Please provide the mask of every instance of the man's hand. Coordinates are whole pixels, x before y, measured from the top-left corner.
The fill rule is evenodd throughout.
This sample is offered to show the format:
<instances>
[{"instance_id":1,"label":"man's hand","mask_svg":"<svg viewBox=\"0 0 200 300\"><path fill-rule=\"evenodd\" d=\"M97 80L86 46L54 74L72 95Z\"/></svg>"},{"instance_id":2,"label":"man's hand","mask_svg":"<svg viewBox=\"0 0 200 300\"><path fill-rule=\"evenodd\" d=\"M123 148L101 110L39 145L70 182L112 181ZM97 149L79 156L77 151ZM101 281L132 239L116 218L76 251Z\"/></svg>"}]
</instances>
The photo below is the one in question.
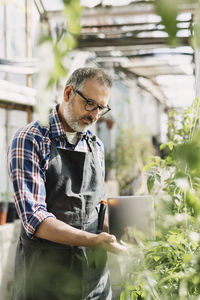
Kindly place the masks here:
<instances>
[{"instance_id":1,"label":"man's hand","mask_svg":"<svg viewBox=\"0 0 200 300\"><path fill-rule=\"evenodd\" d=\"M121 244L117 242L116 237L105 232L103 232L99 234L95 237L95 247L98 247L110 252L118 254L124 252L125 252L129 249L126 246Z\"/></svg>"}]
</instances>

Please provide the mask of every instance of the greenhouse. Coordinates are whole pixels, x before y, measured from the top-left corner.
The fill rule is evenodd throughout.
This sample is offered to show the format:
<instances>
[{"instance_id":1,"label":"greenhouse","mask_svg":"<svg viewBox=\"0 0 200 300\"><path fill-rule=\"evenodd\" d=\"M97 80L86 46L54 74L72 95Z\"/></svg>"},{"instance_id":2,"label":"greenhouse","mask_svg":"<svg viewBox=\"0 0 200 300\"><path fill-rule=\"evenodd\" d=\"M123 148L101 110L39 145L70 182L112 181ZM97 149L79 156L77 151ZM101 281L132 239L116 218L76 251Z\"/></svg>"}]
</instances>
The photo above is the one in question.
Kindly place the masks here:
<instances>
[{"instance_id":1,"label":"greenhouse","mask_svg":"<svg viewBox=\"0 0 200 300\"><path fill-rule=\"evenodd\" d=\"M199 81L200 63L200 3L196 0L91 0L6 0L0 2L0 176L0 300L40 300L44 299L61 300L65 299L136 300L200 299L200 226L200 132L200 85Z\"/></svg>"}]
</instances>

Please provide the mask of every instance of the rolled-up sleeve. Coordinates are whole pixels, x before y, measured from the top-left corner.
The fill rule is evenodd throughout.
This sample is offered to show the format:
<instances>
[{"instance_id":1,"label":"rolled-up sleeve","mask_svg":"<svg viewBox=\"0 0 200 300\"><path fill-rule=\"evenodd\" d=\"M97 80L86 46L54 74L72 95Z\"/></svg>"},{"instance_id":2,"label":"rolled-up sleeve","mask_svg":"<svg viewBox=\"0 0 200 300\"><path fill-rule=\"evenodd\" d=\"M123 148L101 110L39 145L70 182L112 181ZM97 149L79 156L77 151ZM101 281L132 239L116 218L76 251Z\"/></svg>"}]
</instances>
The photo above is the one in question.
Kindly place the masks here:
<instances>
[{"instance_id":1,"label":"rolled-up sleeve","mask_svg":"<svg viewBox=\"0 0 200 300\"><path fill-rule=\"evenodd\" d=\"M8 165L9 173L13 187L14 191L14 198L17 212L22 222L27 235L29 238L33 238L36 230L39 224L45 219L49 217L55 217L53 214L47 211L47 206L45 201L46 197L45 182L45 172L42 167L41 160L42 162L41 152L38 141L30 134L22 132L18 132L13 139L9 148L8 155Z\"/></svg>"}]
</instances>

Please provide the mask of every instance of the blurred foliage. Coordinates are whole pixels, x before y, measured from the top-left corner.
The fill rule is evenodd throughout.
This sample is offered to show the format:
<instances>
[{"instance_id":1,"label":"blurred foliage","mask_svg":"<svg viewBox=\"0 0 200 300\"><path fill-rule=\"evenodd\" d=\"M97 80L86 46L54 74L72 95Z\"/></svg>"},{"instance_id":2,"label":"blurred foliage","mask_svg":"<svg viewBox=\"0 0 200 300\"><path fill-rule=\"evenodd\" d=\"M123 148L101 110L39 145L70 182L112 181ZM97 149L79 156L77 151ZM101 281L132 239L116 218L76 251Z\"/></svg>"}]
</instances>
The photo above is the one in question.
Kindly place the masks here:
<instances>
[{"instance_id":1,"label":"blurred foliage","mask_svg":"<svg viewBox=\"0 0 200 300\"><path fill-rule=\"evenodd\" d=\"M13 197L13 193L9 192L1 192L0 195L0 202L9 202L11 200L12 202Z\"/></svg>"},{"instance_id":2,"label":"blurred foliage","mask_svg":"<svg viewBox=\"0 0 200 300\"><path fill-rule=\"evenodd\" d=\"M115 168L115 155L114 151L105 151L104 158L105 156L105 171L106 173L110 170L114 168Z\"/></svg>"},{"instance_id":3,"label":"blurred foliage","mask_svg":"<svg viewBox=\"0 0 200 300\"><path fill-rule=\"evenodd\" d=\"M196 5L196 9L194 19L194 24L192 24L191 32L192 30L191 44L194 46L198 46L200 49L200 34L199 36L200 28L200 20L199 16L200 12L200 1L198 0L155 0L154 3L155 5L155 9L157 13L161 18L161 22L164 26L164 30L168 35L168 44L172 46L178 46L180 41L178 37L177 38L177 33L180 29L177 25L177 17L178 15L181 11L181 7L184 7L184 5L193 4L191 5Z\"/></svg>"},{"instance_id":4,"label":"blurred foliage","mask_svg":"<svg viewBox=\"0 0 200 300\"><path fill-rule=\"evenodd\" d=\"M165 144L161 145L161 149L167 149L167 155L163 160L159 157L151 157L149 163L145 168L149 177L148 182L149 191L154 195L155 202L156 224L156 229L155 240L152 241L145 238L141 241L142 245L134 246L132 255L128 262L125 262L126 268L123 284L124 289L120 299L181 299L199 299L200 291L200 279L199 275L200 267L200 229L199 225L200 215L200 134L199 130L200 120L200 101L196 98L191 107L182 112L171 112L169 126L169 141Z\"/></svg>"},{"instance_id":5,"label":"blurred foliage","mask_svg":"<svg viewBox=\"0 0 200 300\"><path fill-rule=\"evenodd\" d=\"M200 50L200 1L197 3L199 3L198 7L197 7L195 16L194 21L195 22L194 29L194 34L193 43L192 43L194 47L198 47Z\"/></svg>"},{"instance_id":6,"label":"blurred foliage","mask_svg":"<svg viewBox=\"0 0 200 300\"><path fill-rule=\"evenodd\" d=\"M116 168L116 178L119 183L120 193L122 195L132 195L132 186L134 178L141 174L143 167L146 164L148 156L154 154L154 150L151 141L146 133L141 128L139 129L133 126L127 122L127 124L122 127L118 127L118 135L116 141L116 145L115 150L112 154L115 170Z\"/></svg>"},{"instance_id":7,"label":"blurred foliage","mask_svg":"<svg viewBox=\"0 0 200 300\"><path fill-rule=\"evenodd\" d=\"M69 62L67 58L69 54L76 46L76 41L78 36L80 32L80 18L81 8L79 0L63 0L64 9L61 13L60 19L62 20L57 27L53 29L51 25L51 18L47 21L46 19L42 20L41 25L41 35L39 41L38 48L39 70L37 84L37 89L38 93L37 98L37 103L36 110L39 115L39 118L42 123L46 123L48 119L48 113L53 101L55 97L54 90L59 83L61 78L66 77L68 70L67 66Z\"/></svg>"},{"instance_id":8,"label":"blurred foliage","mask_svg":"<svg viewBox=\"0 0 200 300\"><path fill-rule=\"evenodd\" d=\"M67 76L67 68L64 62L64 58L75 48L76 44L76 39L80 32L80 17L81 9L80 5L79 0L63 0L64 8L62 14L65 20L63 24L63 29L62 27L56 30L56 38L48 31L41 31L42 33L39 43L41 45L46 43L50 43L53 53L53 58L54 62L53 67L49 75L48 88L52 87L56 83L58 83L61 78Z\"/></svg>"},{"instance_id":9,"label":"blurred foliage","mask_svg":"<svg viewBox=\"0 0 200 300\"><path fill-rule=\"evenodd\" d=\"M162 23L165 27L165 30L168 34L168 41L172 46L176 46L178 41L176 35L178 31L177 24L177 20L176 20L178 13L178 1L176 0L156 0L155 3L156 12L160 15L162 19Z\"/></svg>"}]
</instances>

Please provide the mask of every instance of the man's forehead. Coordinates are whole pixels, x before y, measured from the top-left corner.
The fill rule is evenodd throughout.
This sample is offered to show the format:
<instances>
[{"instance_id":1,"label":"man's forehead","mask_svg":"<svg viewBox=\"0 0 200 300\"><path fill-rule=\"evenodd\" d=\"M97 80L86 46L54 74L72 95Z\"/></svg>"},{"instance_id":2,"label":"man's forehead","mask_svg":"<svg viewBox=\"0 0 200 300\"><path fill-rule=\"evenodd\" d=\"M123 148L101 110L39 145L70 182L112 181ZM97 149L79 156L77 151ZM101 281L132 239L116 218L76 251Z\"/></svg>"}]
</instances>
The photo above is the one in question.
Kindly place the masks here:
<instances>
[{"instance_id":1,"label":"man's forehead","mask_svg":"<svg viewBox=\"0 0 200 300\"><path fill-rule=\"evenodd\" d=\"M83 86L82 85L81 91L84 95L86 97L89 99L96 101L98 104L103 106L107 105L108 102L110 97L111 92L111 88L105 84L94 79L88 79Z\"/></svg>"}]
</instances>

